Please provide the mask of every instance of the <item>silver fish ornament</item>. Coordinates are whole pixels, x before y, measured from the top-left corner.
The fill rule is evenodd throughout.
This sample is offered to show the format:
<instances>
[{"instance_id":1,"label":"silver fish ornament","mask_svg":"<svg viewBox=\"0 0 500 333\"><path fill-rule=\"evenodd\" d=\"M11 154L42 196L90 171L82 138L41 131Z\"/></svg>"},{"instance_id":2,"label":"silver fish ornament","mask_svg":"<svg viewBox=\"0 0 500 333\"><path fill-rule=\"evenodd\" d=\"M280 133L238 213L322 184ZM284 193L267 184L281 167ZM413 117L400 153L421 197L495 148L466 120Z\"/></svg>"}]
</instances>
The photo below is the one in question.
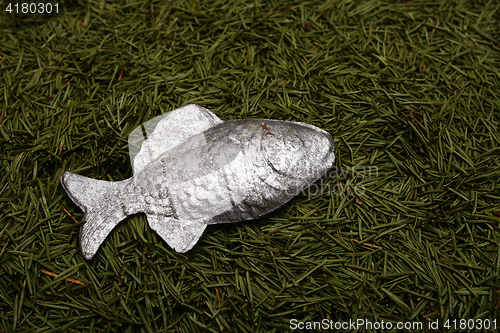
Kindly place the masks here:
<instances>
[{"instance_id":1,"label":"silver fish ornament","mask_svg":"<svg viewBox=\"0 0 500 333\"><path fill-rule=\"evenodd\" d=\"M297 122L257 119L223 121L207 109L194 105L187 105L164 115L142 145L137 155L131 154L134 176L126 180L115 182L96 180L65 171L61 177L62 186L74 203L83 210L86 222L81 226L80 237L81 249L85 258L89 260L93 258L101 244L114 227L129 215L141 212L145 213L150 227L175 251L183 253L193 248L208 225L213 224L237 222L259 218L282 206L314 182L325 175L334 163L334 141L330 134L312 125ZM141 131L140 127L133 132Z\"/></svg>"}]
</instances>

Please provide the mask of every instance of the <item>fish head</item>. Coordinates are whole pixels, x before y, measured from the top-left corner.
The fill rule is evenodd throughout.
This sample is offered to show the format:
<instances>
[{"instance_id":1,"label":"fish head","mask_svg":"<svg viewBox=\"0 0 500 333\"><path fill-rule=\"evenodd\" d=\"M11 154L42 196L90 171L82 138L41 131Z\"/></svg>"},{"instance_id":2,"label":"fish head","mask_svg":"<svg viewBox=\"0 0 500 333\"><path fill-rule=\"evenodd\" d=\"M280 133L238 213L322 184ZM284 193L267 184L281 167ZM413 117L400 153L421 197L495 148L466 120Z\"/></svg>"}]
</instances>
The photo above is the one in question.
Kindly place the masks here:
<instances>
[{"instance_id":1,"label":"fish head","mask_svg":"<svg viewBox=\"0 0 500 333\"><path fill-rule=\"evenodd\" d=\"M283 121L263 121L261 126L263 131L261 145L265 160L274 172L290 178L301 179L305 182L315 181L325 175L328 170L333 167L335 159L334 154L334 141L331 135L327 132L317 127L307 124L295 122Z\"/></svg>"}]
</instances>

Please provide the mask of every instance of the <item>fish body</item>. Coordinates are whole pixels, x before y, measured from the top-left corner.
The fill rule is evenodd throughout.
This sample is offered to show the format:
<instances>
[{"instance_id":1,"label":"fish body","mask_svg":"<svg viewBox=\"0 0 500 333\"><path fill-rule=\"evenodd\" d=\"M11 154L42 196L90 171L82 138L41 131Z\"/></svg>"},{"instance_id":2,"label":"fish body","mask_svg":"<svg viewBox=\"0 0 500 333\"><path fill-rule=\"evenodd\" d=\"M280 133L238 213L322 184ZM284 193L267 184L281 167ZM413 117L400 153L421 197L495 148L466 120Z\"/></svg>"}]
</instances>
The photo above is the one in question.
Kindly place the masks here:
<instances>
[{"instance_id":1,"label":"fish body","mask_svg":"<svg viewBox=\"0 0 500 333\"><path fill-rule=\"evenodd\" d=\"M191 249L201 236L207 225L245 221L259 218L280 207L325 174L334 165L334 139L326 132L312 125L287 121L254 119L222 121L209 111L195 105L189 105L168 113L158 124L133 160L134 174L131 178L118 182L99 181L68 172L62 174L61 183L72 200L84 211L87 222L81 226L80 243L85 259L91 259L111 230L128 215L141 212L146 214L150 227L155 231L176 251L183 253Z\"/></svg>"}]
</instances>

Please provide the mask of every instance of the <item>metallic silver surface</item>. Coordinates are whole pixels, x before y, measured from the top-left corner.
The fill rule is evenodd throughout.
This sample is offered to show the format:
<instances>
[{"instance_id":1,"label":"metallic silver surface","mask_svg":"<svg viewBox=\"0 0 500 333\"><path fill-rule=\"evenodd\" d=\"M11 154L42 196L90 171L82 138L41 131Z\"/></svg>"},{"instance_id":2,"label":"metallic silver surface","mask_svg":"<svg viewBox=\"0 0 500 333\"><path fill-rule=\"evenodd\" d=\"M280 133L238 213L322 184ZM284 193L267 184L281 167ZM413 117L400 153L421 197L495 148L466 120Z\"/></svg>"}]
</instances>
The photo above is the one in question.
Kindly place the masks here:
<instances>
[{"instance_id":1,"label":"metallic silver surface","mask_svg":"<svg viewBox=\"0 0 500 333\"><path fill-rule=\"evenodd\" d=\"M61 176L61 183L72 200L84 211L87 222L82 226L80 236L81 249L86 259L91 259L111 230L128 215L143 212L147 215L149 225L175 250L182 253L191 249L201 236L207 225L212 224L236 222L259 218L283 205L326 173L334 164L334 141L328 133L312 125L287 121L255 119L222 121L206 109L193 105L188 105L168 113L156 122L156 127L142 143L140 151L134 155L132 151L140 145L142 128L136 129L131 135L131 157L134 169L134 177L120 182L109 182L95 180L67 172Z\"/></svg>"}]
</instances>

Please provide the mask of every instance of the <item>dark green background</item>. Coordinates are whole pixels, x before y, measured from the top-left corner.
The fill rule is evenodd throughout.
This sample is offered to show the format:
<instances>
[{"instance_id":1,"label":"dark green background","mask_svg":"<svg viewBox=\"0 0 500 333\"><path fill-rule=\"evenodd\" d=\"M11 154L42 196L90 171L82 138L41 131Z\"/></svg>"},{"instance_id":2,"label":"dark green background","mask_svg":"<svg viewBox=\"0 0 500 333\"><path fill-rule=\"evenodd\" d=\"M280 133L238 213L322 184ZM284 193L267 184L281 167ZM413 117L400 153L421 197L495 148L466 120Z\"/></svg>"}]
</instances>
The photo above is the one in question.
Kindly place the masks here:
<instances>
[{"instance_id":1,"label":"dark green background","mask_svg":"<svg viewBox=\"0 0 500 333\"><path fill-rule=\"evenodd\" d=\"M496 319L499 327L500 283L500 158L500 3L496 1L247 1L96 1L61 1L58 14L10 14L4 11L10 1L0 1L0 284L0 332L149 332L290 331L289 320L309 321L354 319L422 322L452 319ZM336 141L337 172L319 183L328 188L315 196L303 195L265 219L240 224L209 227L192 252L176 254L148 227L144 214L125 219L107 238L93 262L85 262L78 248L78 232L84 216L62 190L58 177L66 170L97 179L118 181L131 176L126 136L142 122L190 102L209 108L223 120L258 117L300 121L313 124L330 132Z\"/></svg>"}]
</instances>

